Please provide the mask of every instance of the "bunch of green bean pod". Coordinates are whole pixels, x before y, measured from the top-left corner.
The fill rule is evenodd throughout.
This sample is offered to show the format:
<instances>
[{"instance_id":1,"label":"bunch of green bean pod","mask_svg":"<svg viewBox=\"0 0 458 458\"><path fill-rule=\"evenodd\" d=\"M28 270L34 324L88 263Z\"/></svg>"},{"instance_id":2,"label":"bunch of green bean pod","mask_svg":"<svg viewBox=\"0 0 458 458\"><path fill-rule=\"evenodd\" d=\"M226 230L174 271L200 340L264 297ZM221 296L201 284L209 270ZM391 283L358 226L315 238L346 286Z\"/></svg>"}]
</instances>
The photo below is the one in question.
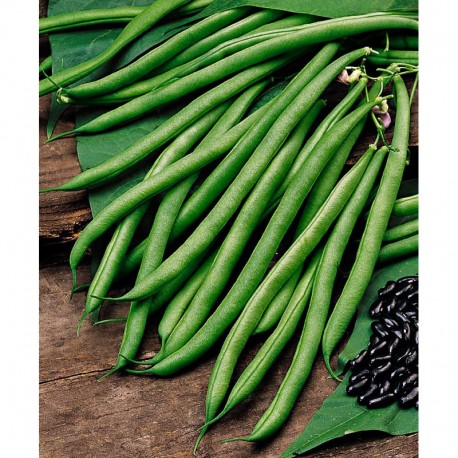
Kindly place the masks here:
<instances>
[{"instance_id":1,"label":"bunch of green bean pod","mask_svg":"<svg viewBox=\"0 0 458 458\"><path fill-rule=\"evenodd\" d=\"M96 136L130 127L143 118L169 107L178 108L175 113L115 156L86 170L61 185L41 192L92 190L116 185L117 180L143 167L144 176L105 205L80 233L70 254L73 295L84 288L77 284L78 267L96 242L108 241L86 292L86 301L76 332L88 316L96 324L124 321L120 346L111 370L101 378L121 372L131 375L167 377L191 368L210 350L218 351L207 387L205 417L196 442L195 450L209 428L252 395L297 333L298 340L291 363L271 403L248 435L227 440L266 441L286 423L322 349L324 364L332 375L331 356L348 328L376 267L418 252L418 196L398 192L407 161L412 96L406 89L405 75L418 73L417 16L409 13L373 13L329 19L259 6L224 7L212 12L210 0L156 0L149 6L89 10L40 19L40 35L108 26L123 27L119 35L101 54L58 72L52 55L40 65L40 96L54 91L57 102L103 111L88 122L49 140L57 140L71 134ZM115 60L158 24L168 33L121 67ZM255 334L262 342L254 357L234 381L238 361ZM145 357L139 352L149 332L149 320L156 322L161 345ZM393 128L379 122L395 102L393 141L387 141L386 131ZM117 302L131 303L124 318L105 319ZM336 292L337 278L348 271L342 292ZM348 85L348 89L334 93L338 79ZM356 253L348 262L345 253L354 249ZM181 26L172 31L175 19Z\"/></svg>"}]
</instances>

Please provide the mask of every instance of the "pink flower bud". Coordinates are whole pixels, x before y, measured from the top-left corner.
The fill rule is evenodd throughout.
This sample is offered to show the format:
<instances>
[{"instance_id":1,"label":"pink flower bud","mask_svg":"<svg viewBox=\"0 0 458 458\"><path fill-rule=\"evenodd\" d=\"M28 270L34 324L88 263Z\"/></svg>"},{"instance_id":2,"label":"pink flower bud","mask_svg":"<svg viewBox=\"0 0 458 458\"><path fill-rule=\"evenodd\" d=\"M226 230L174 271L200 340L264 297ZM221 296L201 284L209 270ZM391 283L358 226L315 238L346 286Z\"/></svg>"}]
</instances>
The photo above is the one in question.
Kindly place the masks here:
<instances>
[{"instance_id":1,"label":"pink flower bud","mask_svg":"<svg viewBox=\"0 0 458 458\"><path fill-rule=\"evenodd\" d=\"M348 73L346 69L343 69L340 73L337 78L338 81L344 84L349 85L348 79L349 77Z\"/></svg>"}]
</instances>

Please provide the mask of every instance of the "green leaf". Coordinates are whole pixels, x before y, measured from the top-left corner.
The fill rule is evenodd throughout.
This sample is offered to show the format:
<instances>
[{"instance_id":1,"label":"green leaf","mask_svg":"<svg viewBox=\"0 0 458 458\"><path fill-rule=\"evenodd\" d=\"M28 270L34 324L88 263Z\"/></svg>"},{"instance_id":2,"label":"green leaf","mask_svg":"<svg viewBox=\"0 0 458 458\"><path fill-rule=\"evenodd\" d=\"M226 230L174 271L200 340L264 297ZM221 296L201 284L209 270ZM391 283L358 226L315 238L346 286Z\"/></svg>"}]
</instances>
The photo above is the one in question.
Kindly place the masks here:
<instances>
[{"instance_id":1,"label":"green leaf","mask_svg":"<svg viewBox=\"0 0 458 458\"><path fill-rule=\"evenodd\" d=\"M394 435L410 434L418 431L418 409L412 409L402 410L395 404L384 408L371 410L359 405L355 397L351 397L346 394L346 387L348 383L349 373L344 380L326 400L312 418L305 429L291 445L286 449L280 458L287 458L303 454L331 440L353 433L365 431L379 431ZM368 313L370 306L377 297L378 290L384 286L387 281L418 273L418 257L413 257L390 265L388 265L375 273L359 307L358 316L354 330L347 345L339 357L339 364L341 368L367 346L372 332L370 327L371 319Z\"/></svg>"},{"instance_id":2,"label":"green leaf","mask_svg":"<svg viewBox=\"0 0 458 458\"><path fill-rule=\"evenodd\" d=\"M326 18L335 18L354 15L359 15L374 12L403 11L418 11L418 0L367 0L363 1L347 0L322 0L318 2L315 0L216 0L201 13L201 16L235 7L246 6L250 6L275 9L299 13L314 15Z\"/></svg>"}]
</instances>

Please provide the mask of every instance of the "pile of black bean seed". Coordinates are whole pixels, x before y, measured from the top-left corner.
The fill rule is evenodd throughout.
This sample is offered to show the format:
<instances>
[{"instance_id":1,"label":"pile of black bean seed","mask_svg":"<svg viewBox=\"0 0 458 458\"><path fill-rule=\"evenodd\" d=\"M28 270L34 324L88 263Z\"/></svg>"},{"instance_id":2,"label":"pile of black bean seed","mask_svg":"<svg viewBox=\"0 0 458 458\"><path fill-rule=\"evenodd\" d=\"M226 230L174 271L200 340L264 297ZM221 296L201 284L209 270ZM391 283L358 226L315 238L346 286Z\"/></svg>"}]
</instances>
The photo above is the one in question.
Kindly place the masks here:
<instances>
[{"instance_id":1,"label":"pile of black bean seed","mask_svg":"<svg viewBox=\"0 0 458 458\"><path fill-rule=\"evenodd\" d=\"M362 351L357 357L350 361L348 366L352 373L347 388L347 394L351 396L357 396L358 403L369 408L376 408L388 406L395 402L402 408L418 407L418 344L419 340L418 317L418 275L400 278L396 281L388 281L384 288L378 290L378 298L370 307L369 314L374 320L371 325L373 331L368 348Z\"/></svg>"}]
</instances>

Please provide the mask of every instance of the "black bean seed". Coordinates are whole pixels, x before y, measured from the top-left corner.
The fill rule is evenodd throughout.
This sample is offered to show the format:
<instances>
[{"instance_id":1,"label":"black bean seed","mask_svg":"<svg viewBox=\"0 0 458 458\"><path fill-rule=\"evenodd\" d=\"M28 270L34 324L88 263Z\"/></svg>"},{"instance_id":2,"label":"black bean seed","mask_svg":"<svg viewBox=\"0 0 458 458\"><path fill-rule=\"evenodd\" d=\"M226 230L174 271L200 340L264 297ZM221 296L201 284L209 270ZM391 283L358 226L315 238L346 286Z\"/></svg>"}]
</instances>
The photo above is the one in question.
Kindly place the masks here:
<instances>
[{"instance_id":1,"label":"black bean seed","mask_svg":"<svg viewBox=\"0 0 458 458\"><path fill-rule=\"evenodd\" d=\"M366 377L362 377L364 378L359 379L354 383L347 386L346 391L348 395L352 396L356 396L364 392L365 388L367 388L371 383L371 379Z\"/></svg>"},{"instance_id":2,"label":"black bean seed","mask_svg":"<svg viewBox=\"0 0 458 458\"><path fill-rule=\"evenodd\" d=\"M359 353L359 355L349 362L349 368L353 371L358 368L362 367L366 362L366 359L368 355L368 350L366 349Z\"/></svg>"},{"instance_id":3,"label":"black bean seed","mask_svg":"<svg viewBox=\"0 0 458 458\"><path fill-rule=\"evenodd\" d=\"M397 303L397 307L396 307L398 311L403 311L408 308L409 303L405 300L398 300Z\"/></svg>"},{"instance_id":4,"label":"black bean seed","mask_svg":"<svg viewBox=\"0 0 458 458\"><path fill-rule=\"evenodd\" d=\"M385 393L391 392L392 389L391 384L389 380L382 381L384 382L379 383L379 394L382 395L387 394Z\"/></svg>"},{"instance_id":5,"label":"black bean seed","mask_svg":"<svg viewBox=\"0 0 458 458\"><path fill-rule=\"evenodd\" d=\"M396 299L397 298L406 298L409 293L413 292L414 288L414 286L412 283L408 283L408 284L404 286L400 289L395 292Z\"/></svg>"},{"instance_id":6,"label":"black bean seed","mask_svg":"<svg viewBox=\"0 0 458 458\"><path fill-rule=\"evenodd\" d=\"M396 354L395 353L399 348L402 343L402 340L396 337L395 337L391 343L390 344L388 350L388 354L392 355Z\"/></svg>"},{"instance_id":7,"label":"black bean seed","mask_svg":"<svg viewBox=\"0 0 458 458\"><path fill-rule=\"evenodd\" d=\"M411 303L412 304L418 304L418 298L419 294L418 289L408 294L407 299L407 301Z\"/></svg>"},{"instance_id":8,"label":"black bean seed","mask_svg":"<svg viewBox=\"0 0 458 458\"><path fill-rule=\"evenodd\" d=\"M409 323L410 321L408 317L402 312L399 311L395 311L394 316L398 322L399 323Z\"/></svg>"},{"instance_id":9,"label":"black bean seed","mask_svg":"<svg viewBox=\"0 0 458 458\"><path fill-rule=\"evenodd\" d=\"M396 398L394 394L392 393L388 393L386 394L377 396L367 401L367 407L370 408L376 408L385 407L395 402Z\"/></svg>"},{"instance_id":10,"label":"black bean seed","mask_svg":"<svg viewBox=\"0 0 458 458\"><path fill-rule=\"evenodd\" d=\"M382 308L382 310L383 314L387 315L391 315L396 308L397 302L396 298L394 296L392 299L386 302Z\"/></svg>"},{"instance_id":11,"label":"black bean seed","mask_svg":"<svg viewBox=\"0 0 458 458\"><path fill-rule=\"evenodd\" d=\"M363 369L362 371L354 373L349 377L349 381L351 385L352 384L362 378L368 378L372 376L371 371L367 369Z\"/></svg>"},{"instance_id":12,"label":"black bean seed","mask_svg":"<svg viewBox=\"0 0 458 458\"><path fill-rule=\"evenodd\" d=\"M379 316L383 306L384 302L383 300L376 300L372 305L369 310L369 315L371 318L375 318Z\"/></svg>"},{"instance_id":13,"label":"black bean seed","mask_svg":"<svg viewBox=\"0 0 458 458\"><path fill-rule=\"evenodd\" d=\"M369 367L372 368L376 368L380 367L384 365L391 360L391 356L390 355L386 355L384 356L380 356L371 358L369 361Z\"/></svg>"},{"instance_id":14,"label":"black bean seed","mask_svg":"<svg viewBox=\"0 0 458 458\"><path fill-rule=\"evenodd\" d=\"M383 340L381 337L375 334L372 334L370 338L369 348L376 345Z\"/></svg>"},{"instance_id":15,"label":"black bean seed","mask_svg":"<svg viewBox=\"0 0 458 458\"><path fill-rule=\"evenodd\" d=\"M412 350L406 358L405 363L408 367L414 366L418 361L418 353L416 350Z\"/></svg>"},{"instance_id":16,"label":"black bean seed","mask_svg":"<svg viewBox=\"0 0 458 458\"><path fill-rule=\"evenodd\" d=\"M381 321L385 326L387 328L391 330L393 328L398 328L400 327L398 322L392 318L387 317L383 317Z\"/></svg>"},{"instance_id":17,"label":"black bean seed","mask_svg":"<svg viewBox=\"0 0 458 458\"><path fill-rule=\"evenodd\" d=\"M359 396L358 399L358 403L362 405L365 405L370 398L377 392L379 388L377 384L371 384L364 393Z\"/></svg>"},{"instance_id":18,"label":"black bean seed","mask_svg":"<svg viewBox=\"0 0 458 458\"><path fill-rule=\"evenodd\" d=\"M401 397L398 401L399 406L402 408L410 408L414 406L415 406L418 401L418 386L412 389L409 393L404 396Z\"/></svg>"},{"instance_id":19,"label":"black bean seed","mask_svg":"<svg viewBox=\"0 0 458 458\"><path fill-rule=\"evenodd\" d=\"M375 368L374 369L372 373L374 382L375 381L379 381L386 377L390 372L392 368L392 364L390 360L383 365Z\"/></svg>"},{"instance_id":20,"label":"black bean seed","mask_svg":"<svg viewBox=\"0 0 458 458\"><path fill-rule=\"evenodd\" d=\"M379 355L385 353L389 346L389 342L386 340L382 340L376 345L370 348L369 352L369 356Z\"/></svg>"},{"instance_id":21,"label":"black bean seed","mask_svg":"<svg viewBox=\"0 0 458 458\"><path fill-rule=\"evenodd\" d=\"M406 360L406 359L410 353L410 348L408 347L403 347L403 350L398 353L395 357L395 362L397 366L406 365L407 367Z\"/></svg>"},{"instance_id":22,"label":"black bean seed","mask_svg":"<svg viewBox=\"0 0 458 458\"><path fill-rule=\"evenodd\" d=\"M395 382L402 379L407 376L410 375L410 371L405 367L401 366L393 370L389 375L389 380L393 382Z\"/></svg>"},{"instance_id":23,"label":"black bean seed","mask_svg":"<svg viewBox=\"0 0 458 458\"><path fill-rule=\"evenodd\" d=\"M379 322L372 322L371 325L373 332L383 339L384 339L389 336L390 333L389 332L383 324Z\"/></svg>"},{"instance_id":24,"label":"black bean seed","mask_svg":"<svg viewBox=\"0 0 458 458\"><path fill-rule=\"evenodd\" d=\"M403 323L402 330L403 338L406 342L410 342L412 334L410 325L407 321L406 323Z\"/></svg>"},{"instance_id":25,"label":"black bean seed","mask_svg":"<svg viewBox=\"0 0 458 458\"><path fill-rule=\"evenodd\" d=\"M396 282L394 281L388 281L385 286L385 287L379 290L378 293L379 297L382 298L389 296L396 288Z\"/></svg>"}]
</instances>

